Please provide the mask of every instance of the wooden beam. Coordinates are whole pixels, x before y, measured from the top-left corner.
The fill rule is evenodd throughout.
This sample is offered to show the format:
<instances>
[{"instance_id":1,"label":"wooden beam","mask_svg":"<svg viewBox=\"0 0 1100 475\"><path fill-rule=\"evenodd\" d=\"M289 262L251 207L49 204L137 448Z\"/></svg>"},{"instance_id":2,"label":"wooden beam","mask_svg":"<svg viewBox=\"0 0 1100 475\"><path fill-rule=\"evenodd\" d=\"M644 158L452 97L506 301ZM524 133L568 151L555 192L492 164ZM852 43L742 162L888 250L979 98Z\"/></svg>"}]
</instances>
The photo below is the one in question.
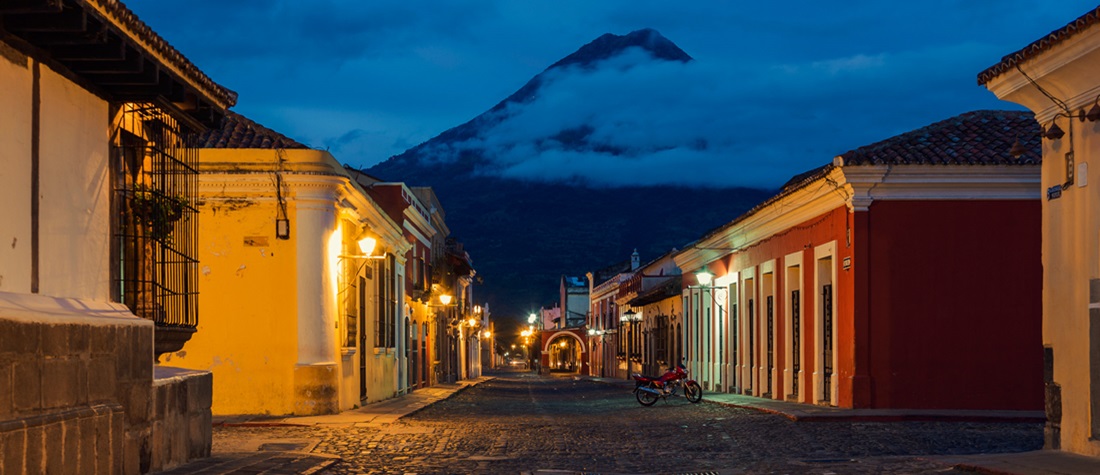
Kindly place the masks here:
<instances>
[{"instance_id":1,"label":"wooden beam","mask_svg":"<svg viewBox=\"0 0 1100 475\"><path fill-rule=\"evenodd\" d=\"M147 61L143 58L139 56L132 56L121 60L109 61L105 60L92 62L66 62L65 65L75 72L79 74L87 76L98 75L106 75L133 74L142 73L147 65Z\"/></svg>"},{"instance_id":2,"label":"wooden beam","mask_svg":"<svg viewBox=\"0 0 1100 475\"><path fill-rule=\"evenodd\" d=\"M69 8L61 12L17 14L4 15L4 27L8 30L17 34L25 32L62 32L77 33L86 31L89 25L86 13L82 10Z\"/></svg>"},{"instance_id":3,"label":"wooden beam","mask_svg":"<svg viewBox=\"0 0 1100 475\"><path fill-rule=\"evenodd\" d=\"M63 5L63 0L3 0L0 4L0 14L17 13L61 12Z\"/></svg>"},{"instance_id":4,"label":"wooden beam","mask_svg":"<svg viewBox=\"0 0 1100 475\"><path fill-rule=\"evenodd\" d=\"M52 46L48 51L54 59L67 63L74 62L118 61L126 58L132 53L136 57L137 53L112 35L105 44L63 45Z\"/></svg>"},{"instance_id":5,"label":"wooden beam","mask_svg":"<svg viewBox=\"0 0 1100 475\"><path fill-rule=\"evenodd\" d=\"M150 60L143 60L140 72L104 72L80 73L80 75L88 78L93 82L102 86L108 89L113 89L120 86L152 86L162 84L159 67Z\"/></svg>"}]
</instances>

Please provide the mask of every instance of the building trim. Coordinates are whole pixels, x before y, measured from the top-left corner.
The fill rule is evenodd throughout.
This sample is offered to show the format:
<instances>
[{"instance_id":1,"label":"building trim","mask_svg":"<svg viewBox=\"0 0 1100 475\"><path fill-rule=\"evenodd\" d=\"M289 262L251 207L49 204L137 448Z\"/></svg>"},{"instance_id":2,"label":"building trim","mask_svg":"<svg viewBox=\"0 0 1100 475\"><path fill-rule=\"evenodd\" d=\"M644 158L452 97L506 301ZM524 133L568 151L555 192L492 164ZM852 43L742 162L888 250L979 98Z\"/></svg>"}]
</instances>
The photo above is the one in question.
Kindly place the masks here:
<instances>
[{"instance_id":1,"label":"building trim","mask_svg":"<svg viewBox=\"0 0 1100 475\"><path fill-rule=\"evenodd\" d=\"M832 285L832 303L831 307L832 315L832 361L831 388L828 405L833 406L838 406L839 383L838 352L839 346L837 332L839 315L837 311L838 292L837 285L837 244L836 240L814 247L814 292L820 292L824 285ZM824 402L824 359L822 355L824 336L822 304L822 299L815 299L814 326L814 356L815 366L813 376L813 404L820 404ZM823 276L820 262L825 259L830 259L830 266L827 270L827 275Z\"/></svg>"}]
</instances>

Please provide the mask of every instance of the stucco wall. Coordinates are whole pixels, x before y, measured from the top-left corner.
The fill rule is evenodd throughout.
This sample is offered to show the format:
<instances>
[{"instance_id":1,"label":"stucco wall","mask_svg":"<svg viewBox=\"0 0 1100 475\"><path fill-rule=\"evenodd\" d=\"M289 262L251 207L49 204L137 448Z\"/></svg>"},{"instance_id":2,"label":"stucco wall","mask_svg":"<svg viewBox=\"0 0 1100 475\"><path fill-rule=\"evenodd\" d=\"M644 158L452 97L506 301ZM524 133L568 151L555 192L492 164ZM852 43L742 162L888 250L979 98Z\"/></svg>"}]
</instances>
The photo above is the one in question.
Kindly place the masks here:
<instances>
[{"instance_id":1,"label":"stucco wall","mask_svg":"<svg viewBox=\"0 0 1100 475\"><path fill-rule=\"evenodd\" d=\"M1075 452L1096 456L1100 455L1100 442L1092 427L1098 425L1100 398L1100 341L1100 292L1091 289L1100 287L1095 279L1100 279L1100 163L1096 152L1100 144L1100 124L1088 122L1081 124L1074 122L1074 151L1076 163L1088 163L1087 177L1078 177L1078 183L1086 186L1070 185L1057 200L1043 200L1042 225L1043 307L1043 343L1053 349L1053 381L1057 386L1061 399L1051 400L1052 406L1059 406L1061 417L1061 448ZM1044 140L1043 186L1048 187L1065 181L1065 154L1071 149L1067 137L1057 141ZM1071 101L1090 105L1095 95L1092 88L1088 93ZM1100 65L1100 50L1082 64Z\"/></svg>"},{"instance_id":2,"label":"stucco wall","mask_svg":"<svg viewBox=\"0 0 1100 475\"><path fill-rule=\"evenodd\" d=\"M1047 97L1051 94L1075 114L1089 110L1095 102L1098 82L1094 72L1100 63L1100 27L1089 25L1080 28L1019 64L1018 69L1008 69L984 85L1001 99L1021 104L1036 113L1036 120L1046 128L1056 119L1067 135L1057 140L1043 139L1042 191L1064 184L1068 186L1054 199L1042 199L1042 284L1043 344L1052 356L1052 378L1048 395L1047 447L1095 456L1100 455L1100 441L1092 427L1100 424L1100 336L1100 231L1100 163L1095 159L1100 142L1100 123L1064 118L1065 112ZM1076 180L1067 184L1066 153L1073 152ZM1020 69L1042 86L1043 92L1020 73Z\"/></svg>"},{"instance_id":3,"label":"stucco wall","mask_svg":"<svg viewBox=\"0 0 1100 475\"><path fill-rule=\"evenodd\" d=\"M1020 201L879 201L871 205L870 236L860 241L870 246L870 261L858 269L869 274L869 339L864 350L869 351L873 385L872 404L877 407L1027 410L1043 409L1041 324L1040 205L1037 200Z\"/></svg>"},{"instance_id":4,"label":"stucco wall","mask_svg":"<svg viewBox=\"0 0 1100 475\"><path fill-rule=\"evenodd\" d=\"M213 414L288 414L293 412L293 369L297 361L297 284L296 233L292 232L290 240L277 240L274 235L275 199L259 195L249 198L217 198L204 194L199 198L200 224L199 234L200 288L199 304L201 311L197 332L182 351L161 357L165 363L212 371L214 375Z\"/></svg>"},{"instance_id":5,"label":"stucco wall","mask_svg":"<svg viewBox=\"0 0 1100 475\"><path fill-rule=\"evenodd\" d=\"M41 187L40 220L40 293L48 295L105 300L109 298L110 274L110 187L108 171L109 136L105 129L108 118L107 103L48 69L43 67L41 85L43 98L41 106L42 120L40 145L41 155L40 169Z\"/></svg>"},{"instance_id":6,"label":"stucco wall","mask_svg":"<svg viewBox=\"0 0 1100 475\"><path fill-rule=\"evenodd\" d=\"M47 68L40 65L39 196L39 294L106 301L109 297L109 210L108 155L108 103ZM0 291L31 292L31 208L32 146L32 91L34 64L27 60L21 64L7 56L0 58L0 89L5 91L0 100L0 160L4 165L0 175L0 222L5 223L0 230Z\"/></svg>"},{"instance_id":7,"label":"stucco wall","mask_svg":"<svg viewBox=\"0 0 1100 475\"><path fill-rule=\"evenodd\" d=\"M347 256L359 253L355 242L366 223L388 223L388 230L371 229L387 252L404 251L393 238L401 239L400 229L357 188L349 183L345 171L327 152L311 150L207 149L200 150L200 297L201 314L197 333L182 352L164 356L165 363L214 371L214 414L320 414L349 409L360 404L360 363L365 355L368 400L391 398L397 389L393 351L375 354L374 343L378 271L367 280L366 316L358 327L367 337L366 347L347 346L348 316L357 312L357 293L351 282L362 266L376 266L381 260L366 260ZM279 214L275 183L278 168L284 188L282 192L290 225L290 239L277 239L274 222Z\"/></svg>"},{"instance_id":8,"label":"stucco wall","mask_svg":"<svg viewBox=\"0 0 1100 475\"><path fill-rule=\"evenodd\" d=\"M796 224L783 233L767 239L732 256L709 264L710 272L720 276L739 271L737 294L730 298L738 300L738 336L741 369L735 377L740 388L752 386L748 372L748 292L752 293L755 304L755 367L766 366L766 333L765 304L767 295L774 295L773 385L776 398L784 399L791 389L783 372L789 365L787 354L791 352L788 326L786 319L790 286L786 283L787 273L785 256L802 251L799 274L801 299L801 372L799 402L816 404L815 381L821 365L818 322L820 316L815 251L818 247L831 245L836 249L832 259L836 280L832 280L834 296L836 337L834 379L837 395L834 404L847 407L864 403L856 397L853 381L856 377L855 346L851 343L855 337L855 322L853 318L855 274L862 264L855 258L851 270L843 270L841 260L854 256L858 235L853 231L853 242L850 248L846 242L848 225L854 227L860 212L850 216L847 208L842 206ZM685 308L684 340L695 334L688 329L689 317ZM772 274L769 287L763 288L765 272ZM697 269L684 269L684 274L692 274ZM765 374L756 376L756 380L767 380ZM753 279L752 286L744 285L747 279ZM685 282L694 285L691 278L685 278ZM760 393L761 388L753 387L754 393ZM693 354L686 347L685 354Z\"/></svg>"},{"instance_id":9,"label":"stucco wall","mask_svg":"<svg viewBox=\"0 0 1100 475\"><path fill-rule=\"evenodd\" d=\"M0 90L4 91L0 98L0 130L0 184L0 202L5 203L0 208L0 241L0 291L29 293L31 272L30 235L30 218L31 195L29 183L31 175L31 119L32 75L28 60L24 59L21 63L14 62L5 55L0 55ZM0 48L8 47L0 42Z\"/></svg>"}]
</instances>

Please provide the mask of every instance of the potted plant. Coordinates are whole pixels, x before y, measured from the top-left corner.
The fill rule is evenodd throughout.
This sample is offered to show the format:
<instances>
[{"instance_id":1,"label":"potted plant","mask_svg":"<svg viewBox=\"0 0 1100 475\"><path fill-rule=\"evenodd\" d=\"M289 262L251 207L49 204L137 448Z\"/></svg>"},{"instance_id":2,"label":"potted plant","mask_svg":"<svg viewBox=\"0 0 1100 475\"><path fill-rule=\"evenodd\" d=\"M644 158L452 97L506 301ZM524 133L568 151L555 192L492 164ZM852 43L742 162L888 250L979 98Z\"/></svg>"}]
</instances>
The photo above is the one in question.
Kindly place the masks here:
<instances>
[{"instance_id":1,"label":"potted plant","mask_svg":"<svg viewBox=\"0 0 1100 475\"><path fill-rule=\"evenodd\" d=\"M174 223L182 219L185 209L188 205L188 201L180 196L165 195L161 191L152 189L144 184L138 183L132 188L129 200L130 208L134 221L145 229L148 237L161 241L167 241L174 228Z\"/></svg>"}]
</instances>

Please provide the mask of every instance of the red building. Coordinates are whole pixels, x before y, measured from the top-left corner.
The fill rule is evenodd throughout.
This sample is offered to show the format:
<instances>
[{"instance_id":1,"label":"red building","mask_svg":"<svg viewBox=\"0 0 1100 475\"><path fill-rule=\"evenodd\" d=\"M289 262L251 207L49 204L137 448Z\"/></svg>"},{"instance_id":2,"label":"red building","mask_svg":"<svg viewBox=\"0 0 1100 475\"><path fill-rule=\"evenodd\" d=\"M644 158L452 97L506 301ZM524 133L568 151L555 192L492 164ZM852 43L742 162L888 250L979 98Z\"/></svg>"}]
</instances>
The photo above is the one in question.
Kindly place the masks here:
<instances>
[{"instance_id":1,"label":"red building","mask_svg":"<svg viewBox=\"0 0 1100 475\"><path fill-rule=\"evenodd\" d=\"M441 243L444 236L433 225L434 207L425 203L412 188L400 182L381 182L370 176L354 170L348 170L367 193L394 222L401 226L406 240L413 245L406 254L395 260L393 264L401 268L396 270L404 276L405 284L405 315L398 316L402 326L397 331L402 344L398 346L399 355L398 382L399 393L433 385L433 362L441 357L433 353L434 321L439 308L431 306L433 246ZM418 193L435 199L429 189ZM440 292L454 294L453 289L445 289Z\"/></svg>"},{"instance_id":2,"label":"red building","mask_svg":"<svg viewBox=\"0 0 1100 475\"><path fill-rule=\"evenodd\" d=\"M684 275L685 356L692 370L708 389L807 403L864 408L1039 410L1043 407L1042 378L1039 147L1038 127L1030 113L978 110L845 153L830 164L792 178L778 194L737 219L713 231L674 256ZM710 283L696 277L702 269L717 277Z\"/></svg>"}]
</instances>

